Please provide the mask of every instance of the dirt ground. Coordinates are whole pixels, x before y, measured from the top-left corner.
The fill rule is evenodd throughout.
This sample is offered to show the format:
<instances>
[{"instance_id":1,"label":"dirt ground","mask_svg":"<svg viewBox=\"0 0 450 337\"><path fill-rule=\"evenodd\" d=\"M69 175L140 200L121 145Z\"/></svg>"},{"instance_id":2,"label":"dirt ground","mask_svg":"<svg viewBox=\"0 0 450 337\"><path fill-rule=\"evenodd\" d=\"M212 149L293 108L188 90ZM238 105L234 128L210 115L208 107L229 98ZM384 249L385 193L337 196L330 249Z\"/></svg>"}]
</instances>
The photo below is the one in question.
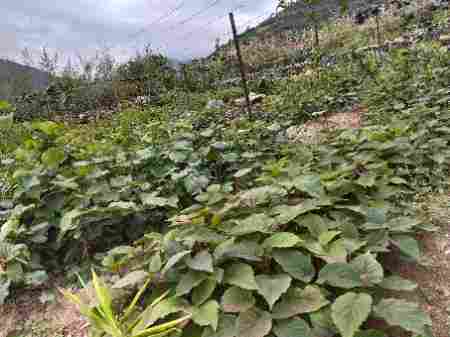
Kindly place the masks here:
<instances>
[{"instance_id":1,"label":"dirt ground","mask_svg":"<svg viewBox=\"0 0 450 337\"><path fill-rule=\"evenodd\" d=\"M386 268L392 272L397 274L405 278L415 281L419 287L416 293L392 294L397 297L402 297L409 301L421 303L422 308L429 314L433 322L433 337L450 337L450 195L439 195L437 196L430 196L419 202L418 207L419 215L425 220L431 220L432 223L441 229L433 234L423 234L418 237L422 248L423 260L421 265L413 263L408 263L402 260L398 256L391 254L387 260ZM395 337L401 337L396 334Z\"/></svg>"},{"instance_id":2,"label":"dirt ground","mask_svg":"<svg viewBox=\"0 0 450 337\"><path fill-rule=\"evenodd\" d=\"M43 290L36 290L22 291L20 295L16 297L14 302L0 306L0 337L87 337L86 323L80 316L75 308L70 304L56 291L52 291L55 297L54 301L42 304L40 299L44 291L48 291L47 289ZM56 290L57 284L52 283L49 290Z\"/></svg>"}]
</instances>

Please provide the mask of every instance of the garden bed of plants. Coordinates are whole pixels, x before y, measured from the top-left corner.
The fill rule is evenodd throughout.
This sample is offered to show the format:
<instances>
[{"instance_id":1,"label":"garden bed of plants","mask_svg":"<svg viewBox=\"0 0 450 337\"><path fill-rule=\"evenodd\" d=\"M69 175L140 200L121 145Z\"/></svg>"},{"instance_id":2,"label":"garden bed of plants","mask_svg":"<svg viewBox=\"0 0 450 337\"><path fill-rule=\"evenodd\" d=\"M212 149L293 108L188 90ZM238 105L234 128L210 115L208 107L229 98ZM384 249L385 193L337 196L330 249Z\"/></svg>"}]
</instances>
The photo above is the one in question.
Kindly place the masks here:
<instances>
[{"instance_id":1,"label":"garden bed of plants","mask_svg":"<svg viewBox=\"0 0 450 337\"><path fill-rule=\"evenodd\" d=\"M418 287L414 283L388 271L382 265L383 257L395 251L408 261L423 263L416 234L435 231L436 227L417 218L413 203L416 193L447 190L448 186L450 119L448 105L449 53L437 43L424 43L409 49L394 50L383 60L371 54L318 71L316 76L297 78L275 84L263 107L271 118L251 120L244 117L227 120L221 110L203 110L202 98L188 99L189 114L182 110L178 95L168 96L165 107L152 107L143 112L125 112L107 125L74 129L54 122L40 121L21 124L24 129L5 149L4 172L11 189L0 210L0 300L7 301L23 287L36 287L46 282L49 274L59 271L83 280L89 277L91 268L102 274L105 281L93 280L100 301L87 309L78 303L91 323L93 336L135 336L154 324L168 324L163 336L244 337L339 336L348 337L387 336L383 331L370 329L372 320L383 320L389 325L398 326L418 337L431 336L431 318L415 303L386 296L386 290L414 291ZM295 121L302 121L353 105L360 104L367 108L361 128L329 131L319 144L290 143L285 131ZM122 305L141 288L128 313ZM124 313L112 314L113 304ZM306 87L310 96L297 94Z\"/></svg>"}]
</instances>

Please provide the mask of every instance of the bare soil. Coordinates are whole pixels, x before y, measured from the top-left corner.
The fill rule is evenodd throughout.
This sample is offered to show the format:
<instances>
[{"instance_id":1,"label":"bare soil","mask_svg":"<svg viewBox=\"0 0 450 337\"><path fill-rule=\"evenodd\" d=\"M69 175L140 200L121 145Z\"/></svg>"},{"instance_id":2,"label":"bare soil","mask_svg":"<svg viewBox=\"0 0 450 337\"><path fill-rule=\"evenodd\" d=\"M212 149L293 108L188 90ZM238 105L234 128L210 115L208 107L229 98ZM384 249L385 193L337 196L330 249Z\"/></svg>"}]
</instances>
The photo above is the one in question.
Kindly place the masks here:
<instances>
[{"instance_id":1,"label":"bare soil","mask_svg":"<svg viewBox=\"0 0 450 337\"><path fill-rule=\"evenodd\" d=\"M37 289L35 290L25 290L20 291L20 295L16 296L11 303L0 306L0 337L87 337L87 328L86 323L79 314L75 307L67 302L56 290L52 292L55 296L55 300L49 303L41 303L40 298L43 293L48 290ZM53 289L57 289L57 285L53 283L48 285Z\"/></svg>"},{"instance_id":2,"label":"bare soil","mask_svg":"<svg viewBox=\"0 0 450 337\"><path fill-rule=\"evenodd\" d=\"M420 303L422 307L430 316L433 322L433 337L450 337L450 195L439 195L437 196L430 196L418 203L418 207L419 215L425 220L429 220L441 229L433 234L423 234L418 236L422 249L423 257L423 261L420 265L415 263L407 263L397 255L391 253L387 259L385 267L392 272L397 274L405 278L415 281L419 287L415 293L394 294L394 296L402 297L410 301L415 301ZM400 337L398 334L394 337Z\"/></svg>"}]
</instances>

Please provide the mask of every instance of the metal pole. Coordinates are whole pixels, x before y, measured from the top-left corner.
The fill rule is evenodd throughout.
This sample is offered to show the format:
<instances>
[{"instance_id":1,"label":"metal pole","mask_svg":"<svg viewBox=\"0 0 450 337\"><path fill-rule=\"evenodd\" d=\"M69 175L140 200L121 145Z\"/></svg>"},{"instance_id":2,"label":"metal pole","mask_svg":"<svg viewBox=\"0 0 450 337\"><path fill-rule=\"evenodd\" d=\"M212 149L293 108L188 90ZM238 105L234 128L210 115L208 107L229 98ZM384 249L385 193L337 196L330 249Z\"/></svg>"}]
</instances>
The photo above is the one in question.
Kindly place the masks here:
<instances>
[{"instance_id":1,"label":"metal pole","mask_svg":"<svg viewBox=\"0 0 450 337\"><path fill-rule=\"evenodd\" d=\"M238 59L242 81L242 85L244 90L246 101L249 117L253 116L252 115L252 111L248 88L246 75L243 61L237 31L233 13L229 13L229 16L232 29L235 46Z\"/></svg>"}]
</instances>

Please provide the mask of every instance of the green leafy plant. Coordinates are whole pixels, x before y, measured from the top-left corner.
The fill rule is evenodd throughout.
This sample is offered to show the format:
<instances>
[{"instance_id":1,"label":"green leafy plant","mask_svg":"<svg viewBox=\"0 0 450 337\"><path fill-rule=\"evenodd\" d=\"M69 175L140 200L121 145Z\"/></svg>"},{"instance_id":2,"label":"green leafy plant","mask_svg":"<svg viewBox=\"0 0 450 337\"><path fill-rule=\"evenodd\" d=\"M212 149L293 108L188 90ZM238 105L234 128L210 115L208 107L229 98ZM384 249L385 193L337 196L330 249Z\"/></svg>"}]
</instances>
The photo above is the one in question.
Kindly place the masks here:
<instances>
[{"instance_id":1,"label":"green leafy plant","mask_svg":"<svg viewBox=\"0 0 450 337\"><path fill-rule=\"evenodd\" d=\"M96 300L99 303L93 307L83 301L81 297L65 290L61 290L65 297L70 301L75 304L88 321L90 325L91 336L102 337L156 337L175 336L174 333L181 333L180 326L192 317L189 315L160 324L154 324L154 317L152 320L152 310L157 310L159 304L166 300L167 292L155 300L144 309L138 312L138 303L151 282L149 278L136 294L129 305L120 314L115 312L111 291L105 283L93 272L93 285L95 290Z\"/></svg>"},{"instance_id":2,"label":"green leafy plant","mask_svg":"<svg viewBox=\"0 0 450 337\"><path fill-rule=\"evenodd\" d=\"M5 101L0 101L0 130L4 132L8 131L12 127L14 120L14 107L9 103Z\"/></svg>"}]
</instances>

